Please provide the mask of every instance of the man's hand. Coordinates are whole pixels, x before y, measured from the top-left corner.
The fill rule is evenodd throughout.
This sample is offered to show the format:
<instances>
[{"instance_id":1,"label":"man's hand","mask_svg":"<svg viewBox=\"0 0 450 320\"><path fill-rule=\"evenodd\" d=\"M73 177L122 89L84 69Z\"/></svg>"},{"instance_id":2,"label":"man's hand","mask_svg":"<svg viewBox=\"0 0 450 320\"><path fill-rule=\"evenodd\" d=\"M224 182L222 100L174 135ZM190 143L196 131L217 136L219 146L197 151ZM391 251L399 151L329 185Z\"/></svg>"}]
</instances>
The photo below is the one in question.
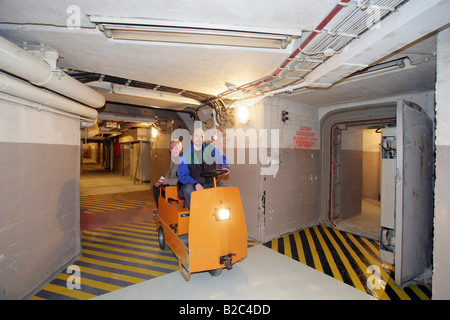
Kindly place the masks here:
<instances>
[{"instance_id":1,"label":"man's hand","mask_svg":"<svg viewBox=\"0 0 450 320\"><path fill-rule=\"evenodd\" d=\"M224 175L228 175L229 173L229 169L227 168L221 170L226 170L226 172L222 174Z\"/></svg>"},{"instance_id":2,"label":"man's hand","mask_svg":"<svg viewBox=\"0 0 450 320\"><path fill-rule=\"evenodd\" d=\"M166 178L162 176L161 177L154 185L156 186L154 187L158 187L163 184L168 184L168 178Z\"/></svg>"},{"instance_id":3,"label":"man's hand","mask_svg":"<svg viewBox=\"0 0 450 320\"><path fill-rule=\"evenodd\" d=\"M204 189L202 185L199 183L198 182L195 186L195 190L197 191L202 190Z\"/></svg>"}]
</instances>

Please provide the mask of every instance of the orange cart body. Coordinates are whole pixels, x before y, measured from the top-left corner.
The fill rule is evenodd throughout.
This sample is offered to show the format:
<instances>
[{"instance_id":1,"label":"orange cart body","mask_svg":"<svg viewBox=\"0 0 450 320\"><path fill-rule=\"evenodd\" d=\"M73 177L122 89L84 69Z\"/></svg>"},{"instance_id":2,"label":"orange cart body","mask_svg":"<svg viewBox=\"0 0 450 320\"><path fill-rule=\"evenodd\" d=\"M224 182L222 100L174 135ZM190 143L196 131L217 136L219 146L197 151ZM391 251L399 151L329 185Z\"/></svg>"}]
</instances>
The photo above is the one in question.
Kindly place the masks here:
<instances>
[{"instance_id":1,"label":"orange cart body","mask_svg":"<svg viewBox=\"0 0 450 320\"><path fill-rule=\"evenodd\" d=\"M231 269L233 264L242 260L247 257L247 232L244 214L239 189L235 187L216 187L193 192L191 199L191 209L186 208L184 201L179 199L177 195L177 187L165 187L165 194L158 199L159 210L153 213L161 248L166 244L170 248L178 259L180 272L185 279L189 281L191 273L209 271L212 275L219 274L223 268Z\"/></svg>"}]
</instances>

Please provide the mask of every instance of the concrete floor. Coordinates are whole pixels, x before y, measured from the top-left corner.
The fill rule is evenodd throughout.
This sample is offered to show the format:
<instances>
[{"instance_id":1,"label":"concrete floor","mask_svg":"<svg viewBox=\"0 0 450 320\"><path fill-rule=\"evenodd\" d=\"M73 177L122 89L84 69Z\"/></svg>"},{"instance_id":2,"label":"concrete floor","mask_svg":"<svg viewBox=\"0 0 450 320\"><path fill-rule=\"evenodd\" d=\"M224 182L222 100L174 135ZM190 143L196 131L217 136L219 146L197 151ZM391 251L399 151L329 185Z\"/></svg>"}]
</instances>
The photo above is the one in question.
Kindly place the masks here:
<instances>
[{"instance_id":1,"label":"concrete floor","mask_svg":"<svg viewBox=\"0 0 450 320\"><path fill-rule=\"evenodd\" d=\"M185 281L178 271L117 290L94 298L110 300L147 299L191 300L202 299L230 299L234 300L245 299L266 299L270 300L305 299L352 299L374 299L373 297L357 289L262 245L249 248L247 258L243 261L234 265L231 270L224 270L220 276L214 278L207 272L191 274L190 281ZM150 184L134 183L129 177L110 172L101 168L97 163L86 161L83 166L84 170L80 180L80 195L86 195L149 190Z\"/></svg>"},{"instance_id":2,"label":"concrete floor","mask_svg":"<svg viewBox=\"0 0 450 320\"><path fill-rule=\"evenodd\" d=\"M150 190L150 183L143 183L139 181L133 181L130 176L123 176L120 174L112 172L102 168L98 163L84 158L82 173L80 177L80 195L82 196L86 195L105 194L110 193L129 192L145 190Z\"/></svg>"},{"instance_id":3,"label":"concrete floor","mask_svg":"<svg viewBox=\"0 0 450 320\"><path fill-rule=\"evenodd\" d=\"M247 258L241 262L235 264L231 270L224 270L220 276L212 277L208 272L196 273L192 274L189 281L185 281L178 271L117 290L94 298L98 300L301 300L374 300L375 298L355 288L266 247L262 245L249 248Z\"/></svg>"},{"instance_id":4,"label":"concrete floor","mask_svg":"<svg viewBox=\"0 0 450 320\"><path fill-rule=\"evenodd\" d=\"M134 181L130 176L122 176L122 175L103 168L96 162L89 159L83 159L82 173L80 176L80 196L84 198L92 196L100 195L104 196L102 203L97 203L96 208L98 212L91 214L91 210L85 211L85 207L89 207L89 203L85 204L81 199L80 209L82 214L80 218L82 230L87 230L128 223L148 220L152 220L152 213L155 208L149 208L147 203L138 209L135 204L127 207L126 200L129 194L137 192L148 192L148 200L153 202L153 194L149 183L142 183L138 181ZM127 196L120 196L126 192ZM114 208L117 203L121 204Z\"/></svg>"},{"instance_id":5,"label":"concrete floor","mask_svg":"<svg viewBox=\"0 0 450 320\"><path fill-rule=\"evenodd\" d=\"M349 232L363 236L378 241L380 232L380 201L375 200L367 198L362 198L362 210L361 214L353 217L340 220L336 226L338 230Z\"/></svg>"}]
</instances>

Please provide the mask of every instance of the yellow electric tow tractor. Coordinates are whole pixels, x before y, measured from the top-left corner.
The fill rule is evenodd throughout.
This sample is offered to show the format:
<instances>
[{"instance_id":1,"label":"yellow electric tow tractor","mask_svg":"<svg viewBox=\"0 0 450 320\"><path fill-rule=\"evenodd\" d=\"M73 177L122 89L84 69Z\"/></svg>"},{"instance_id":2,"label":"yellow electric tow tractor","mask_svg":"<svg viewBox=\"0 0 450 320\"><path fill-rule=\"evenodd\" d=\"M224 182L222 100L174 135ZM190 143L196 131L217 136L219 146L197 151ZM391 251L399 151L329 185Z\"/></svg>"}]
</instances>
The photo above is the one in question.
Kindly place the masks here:
<instances>
[{"instance_id":1,"label":"yellow electric tow tractor","mask_svg":"<svg viewBox=\"0 0 450 320\"><path fill-rule=\"evenodd\" d=\"M178 189L175 185L161 188L158 204L159 210L153 214L158 234L159 246L164 250L171 249L179 261L179 271L187 282L192 273L207 271L213 276L221 275L223 268L231 269L234 263L242 261L247 255L247 232L245 220L239 189L235 187L217 187L216 178L226 172L226 170L215 170L201 174L205 177L213 177L214 184L213 188L192 192L190 211L187 207L184 200L178 197Z\"/></svg>"}]
</instances>

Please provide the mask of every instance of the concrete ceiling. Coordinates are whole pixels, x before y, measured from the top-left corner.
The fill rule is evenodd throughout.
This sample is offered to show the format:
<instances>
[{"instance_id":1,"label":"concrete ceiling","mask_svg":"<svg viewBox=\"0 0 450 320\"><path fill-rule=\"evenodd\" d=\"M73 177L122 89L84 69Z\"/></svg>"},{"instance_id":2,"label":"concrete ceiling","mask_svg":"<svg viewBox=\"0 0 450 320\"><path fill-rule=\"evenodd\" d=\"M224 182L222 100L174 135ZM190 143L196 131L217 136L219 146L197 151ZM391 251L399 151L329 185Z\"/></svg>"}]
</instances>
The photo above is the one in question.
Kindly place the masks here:
<instances>
[{"instance_id":1,"label":"concrete ceiling","mask_svg":"<svg viewBox=\"0 0 450 320\"><path fill-rule=\"evenodd\" d=\"M226 90L225 82L236 84L243 84L265 76L278 66L290 53L292 46L285 50L255 49L248 49L199 45L187 45L130 41L116 41L109 39L91 23L86 15L97 15L117 17L134 17L237 26L241 26L244 31L250 27L269 27L282 30L286 29L311 30L336 4L335 0L316 1L312 0L302 1L300 6L296 0L285 0L278 2L269 0L257 1L243 0L235 1L186 0L180 1L142 1L137 0L125 1L79 1L67 0L27 1L1 0L0 5L0 21L8 23L1 26L0 33L9 40L18 43L38 44L43 43L58 50L62 57L58 66L72 69L100 73L130 79L216 95ZM80 9L81 29L68 29L65 24L70 15L65 11L75 3Z\"/></svg>"},{"instance_id":2,"label":"concrete ceiling","mask_svg":"<svg viewBox=\"0 0 450 320\"><path fill-rule=\"evenodd\" d=\"M279 1L265 0L215 0L146 1L138 0L120 1L114 0L48 0L44 1L26 0L0 0L0 35L17 44L37 45L43 44L59 51L58 67L106 75L206 94L215 96L227 90L226 82L239 86L266 77L279 67L299 45L323 20L337 4L338 0L283 0ZM169 21L223 25L246 30L263 27L282 31L294 30L303 31L302 37L294 41L285 49L266 49L227 47L107 39L90 21L88 15L98 15L112 17L160 19ZM383 82L376 76L367 77L359 81L338 81L328 89L307 89L288 95L288 99L318 107L350 101L400 93L427 90L434 86L435 76L434 60L430 58L428 62L383 76ZM435 39L428 31L426 36L422 33L402 44L379 50L376 63L406 56L417 62L432 57L435 51ZM74 16L73 5L79 10L79 28L68 28ZM172 106L145 101L141 98L133 101L137 104L167 108ZM134 103L127 97L126 103Z\"/></svg>"},{"instance_id":3,"label":"concrete ceiling","mask_svg":"<svg viewBox=\"0 0 450 320\"><path fill-rule=\"evenodd\" d=\"M356 74L343 79L327 89L313 88L306 88L298 91L294 94L285 93L281 95L286 99L300 102L304 104L318 107L322 107L380 99L384 97L396 96L409 93L422 92L434 89L436 77L436 65L435 61L436 47L436 35L431 35L415 43L413 43L399 50L384 58L380 63L381 66L384 61L395 61L404 58L405 67L401 68L397 68L391 71L368 72L366 75L362 74L358 76Z\"/></svg>"}]
</instances>

